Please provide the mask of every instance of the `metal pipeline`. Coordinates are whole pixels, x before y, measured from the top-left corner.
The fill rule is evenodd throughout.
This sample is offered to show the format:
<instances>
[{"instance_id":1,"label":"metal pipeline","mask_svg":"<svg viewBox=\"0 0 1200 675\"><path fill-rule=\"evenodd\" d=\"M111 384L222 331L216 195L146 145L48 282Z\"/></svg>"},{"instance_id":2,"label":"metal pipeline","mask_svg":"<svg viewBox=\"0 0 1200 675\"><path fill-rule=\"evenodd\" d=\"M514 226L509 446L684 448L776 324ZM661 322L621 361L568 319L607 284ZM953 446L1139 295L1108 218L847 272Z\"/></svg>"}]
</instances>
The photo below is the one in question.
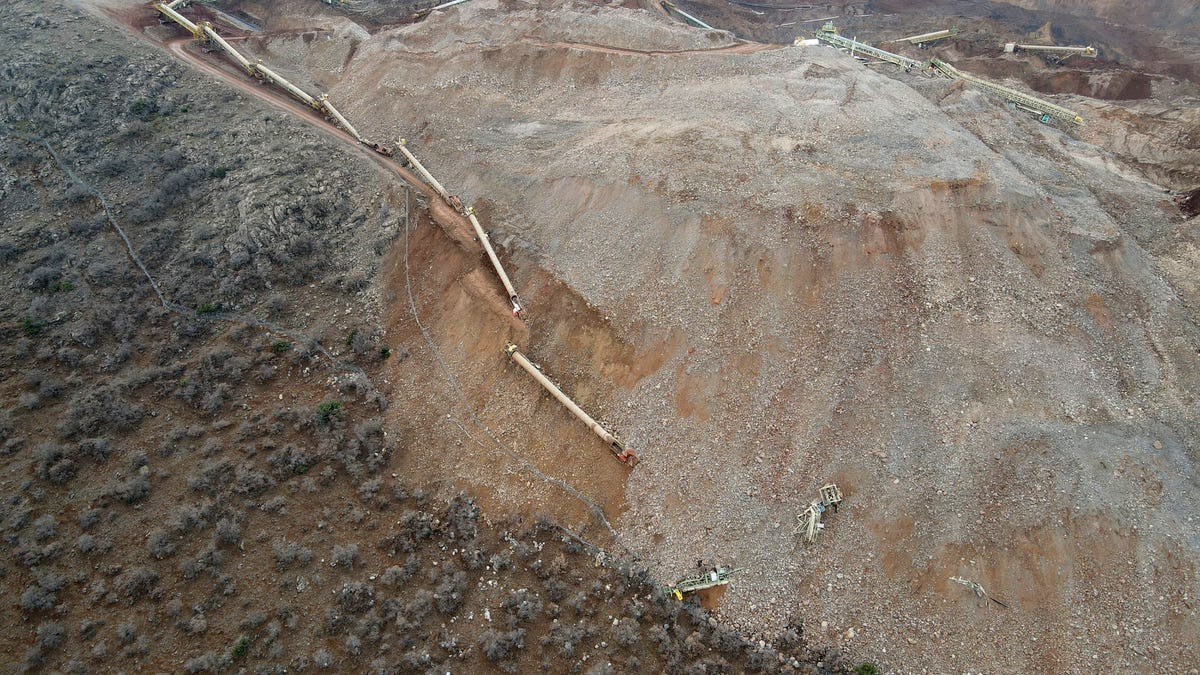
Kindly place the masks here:
<instances>
[{"instance_id":1,"label":"metal pipeline","mask_svg":"<svg viewBox=\"0 0 1200 675\"><path fill-rule=\"evenodd\" d=\"M316 100L311 96L265 66L260 62L253 64L254 70L271 82L284 89L300 100L316 110L323 111L324 107Z\"/></svg>"},{"instance_id":2,"label":"metal pipeline","mask_svg":"<svg viewBox=\"0 0 1200 675\"><path fill-rule=\"evenodd\" d=\"M247 71L248 74L254 75L255 71L254 65L227 42L206 22L201 26L204 34L210 39L216 43L232 58Z\"/></svg>"},{"instance_id":3,"label":"metal pipeline","mask_svg":"<svg viewBox=\"0 0 1200 675\"><path fill-rule=\"evenodd\" d=\"M519 299L514 287L502 266L500 261L491 244L489 237L476 218L473 207L467 209L468 217L494 268L501 280L508 294L513 307L513 316L520 317L522 310Z\"/></svg>"},{"instance_id":4,"label":"metal pipeline","mask_svg":"<svg viewBox=\"0 0 1200 675\"><path fill-rule=\"evenodd\" d=\"M715 30L713 27L694 16L682 10L672 3L667 1L665 5L698 27L709 30Z\"/></svg>"},{"instance_id":5,"label":"metal pipeline","mask_svg":"<svg viewBox=\"0 0 1200 675\"><path fill-rule=\"evenodd\" d=\"M442 198L448 202L450 201L450 195L445 189L416 158L406 147L406 139L400 138L398 145L399 149L408 161L417 171L421 176Z\"/></svg>"},{"instance_id":6,"label":"metal pipeline","mask_svg":"<svg viewBox=\"0 0 1200 675\"><path fill-rule=\"evenodd\" d=\"M635 453L625 448L618 439L592 418L568 397L531 362L522 354L518 350L517 346L511 342L507 342L503 352L507 355L525 370L573 414L587 425L596 435L609 444L609 448L618 459L631 467L635 466L640 460Z\"/></svg>"},{"instance_id":7,"label":"metal pipeline","mask_svg":"<svg viewBox=\"0 0 1200 675\"><path fill-rule=\"evenodd\" d=\"M1014 48L1024 51L1035 51L1083 56L1087 58L1097 58L1097 50L1091 46L1068 46L1046 45L1036 45L1016 44ZM1006 43L1006 51L1014 51L1010 49Z\"/></svg>"},{"instance_id":8,"label":"metal pipeline","mask_svg":"<svg viewBox=\"0 0 1200 675\"><path fill-rule=\"evenodd\" d=\"M194 23L174 10L171 6L155 3L154 7L162 14L186 29L197 39L201 38L203 34L199 27Z\"/></svg>"},{"instance_id":9,"label":"metal pipeline","mask_svg":"<svg viewBox=\"0 0 1200 675\"><path fill-rule=\"evenodd\" d=\"M359 142L365 144L366 142L363 138L341 113L328 101L328 94L320 96L320 104L323 108L339 125Z\"/></svg>"}]
</instances>

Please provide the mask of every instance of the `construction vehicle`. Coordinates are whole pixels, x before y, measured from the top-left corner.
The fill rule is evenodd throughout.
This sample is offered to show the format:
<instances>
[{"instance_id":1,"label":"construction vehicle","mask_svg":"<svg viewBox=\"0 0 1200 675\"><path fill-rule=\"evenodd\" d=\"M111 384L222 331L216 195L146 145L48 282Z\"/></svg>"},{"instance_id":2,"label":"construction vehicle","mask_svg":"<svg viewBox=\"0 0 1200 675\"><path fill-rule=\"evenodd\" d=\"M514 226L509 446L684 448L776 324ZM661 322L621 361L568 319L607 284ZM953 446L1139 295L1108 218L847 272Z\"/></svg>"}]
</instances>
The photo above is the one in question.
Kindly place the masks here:
<instances>
[{"instance_id":1,"label":"construction vehicle","mask_svg":"<svg viewBox=\"0 0 1200 675\"><path fill-rule=\"evenodd\" d=\"M682 602L684 593L688 593L728 584L732 577L744 570L740 568L730 569L723 567L715 567L701 575L686 578L670 586L666 587L665 591Z\"/></svg>"},{"instance_id":2,"label":"construction vehicle","mask_svg":"<svg viewBox=\"0 0 1200 675\"><path fill-rule=\"evenodd\" d=\"M548 391L574 415L583 422L598 436L608 444L610 450L618 460L632 468L641 461L634 452L624 447L621 441L592 418L585 412L542 373L540 369L522 354L514 343L508 341L502 352L517 363Z\"/></svg>"},{"instance_id":3,"label":"construction vehicle","mask_svg":"<svg viewBox=\"0 0 1200 675\"><path fill-rule=\"evenodd\" d=\"M1083 125L1083 117L1071 110L962 71L937 58L933 58L930 63L936 70L952 79L961 79L1003 98L1010 107L1035 114L1045 124L1056 118L1075 125Z\"/></svg>"},{"instance_id":4,"label":"construction vehicle","mask_svg":"<svg viewBox=\"0 0 1200 675\"><path fill-rule=\"evenodd\" d=\"M864 43L840 35L831 21L826 23L815 32L815 38L848 51L850 55L858 58L856 54L864 54L880 60L898 65L910 72L915 68L921 71L927 70L927 64L895 53L885 51ZM800 38L797 38L796 45L801 44Z\"/></svg>"},{"instance_id":5,"label":"construction vehicle","mask_svg":"<svg viewBox=\"0 0 1200 675\"><path fill-rule=\"evenodd\" d=\"M1044 54L1055 63L1060 63L1071 56L1076 55L1087 58L1098 58L1098 51L1093 46L1067 46L1045 45L1031 45L1012 43L1005 43L1004 48L1004 53L1014 53L1018 51L1038 52Z\"/></svg>"},{"instance_id":6,"label":"construction vehicle","mask_svg":"<svg viewBox=\"0 0 1200 675\"><path fill-rule=\"evenodd\" d=\"M814 543L818 532L824 529L824 525L821 521L823 515L828 509L832 509L836 514L837 509L843 498L840 488L835 484L830 483L823 486L819 489L819 497L811 502L807 508L799 514L799 526L796 532L801 535L806 543Z\"/></svg>"},{"instance_id":7,"label":"construction vehicle","mask_svg":"<svg viewBox=\"0 0 1200 675\"><path fill-rule=\"evenodd\" d=\"M955 36L959 33L957 28L942 30L925 33L892 40L891 42L907 42L922 49L927 48L929 44L939 40Z\"/></svg>"}]
</instances>

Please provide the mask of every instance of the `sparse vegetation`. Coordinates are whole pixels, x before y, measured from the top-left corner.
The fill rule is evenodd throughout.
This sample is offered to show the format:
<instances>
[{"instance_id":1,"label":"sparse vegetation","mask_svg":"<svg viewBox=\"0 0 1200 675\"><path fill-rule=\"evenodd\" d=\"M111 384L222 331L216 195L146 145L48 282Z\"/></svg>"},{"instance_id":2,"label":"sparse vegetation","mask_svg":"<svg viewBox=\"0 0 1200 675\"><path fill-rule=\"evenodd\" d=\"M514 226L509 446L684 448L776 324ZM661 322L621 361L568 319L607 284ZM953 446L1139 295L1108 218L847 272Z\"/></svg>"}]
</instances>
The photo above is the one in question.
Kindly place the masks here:
<instances>
[{"instance_id":1,"label":"sparse vegetation","mask_svg":"<svg viewBox=\"0 0 1200 675\"><path fill-rule=\"evenodd\" d=\"M250 641L248 636L241 636L231 650L231 655L234 660L238 660L244 658L248 653Z\"/></svg>"},{"instance_id":2,"label":"sparse vegetation","mask_svg":"<svg viewBox=\"0 0 1200 675\"><path fill-rule=\"evenodd\" d=\"M22 321L22 332L28 337L36 337L42 332L42 324L37 320L27 316Z\"/></svg>"},{"instance_id":3,"label":"sparse vegetation","mask_svg":"<svg viewBox=\"0 0 1200 675\"><path fill-rule=\"evenodd\" d=\"M317 409L317 420L323 424L328 424L342 408L342 402L339 400L329 400L320 404Z\"/></svg>"},{"instance_id":4,"label":"sparse vegetation","mask_svg":"<svg viewBox=\"0 0 1200 675\"><path fill-rule=\"evenodd\" d=\"M29 59L10 62L0 84L2 126L45 139L86 186L67 175L38 141L11 136L3 143L5 182L0 274L9 290L10 408L0 415L4 457L14 485L1 513L8 553L2 574L11 592L1 644L13 667L59 672L117 669L207 673L325 668L354 671L481 672L490 664L531 673L564 653L547 619L583 575L645 596L654 587L580 553L578 546L518 520L490 523L467 494L445 501L440 492L391 477L390 454L405 447L383 417L388 404L372 383L393 351L382 343L378 317L343 312L346 295L368 288L380 250L363 219L375 212L377 186L348 172L308 186L295 178L327 165L331 145L276 143L283 119L264 126L259 108L124 39L99 31L61 55L53 45L78 44L72 7L36 30L46 44L29 42L38 4L19 0L0 5L0 29ZM681 671L699 659L660 656L628 636L671 619L655 606L611 629L596 617L569 638L577 659L593 643L628 671ZM137 254L173 309L165 309L99 205L96 193L105 195ZM315 339L326 335L334 346L355 325L345 341L358 365L329 364ZM235 314L276 322L298 332L286 341L252 322L244 327L225 319ZM584 595L595 614L621 615L623 599ZM495 633L484 635L464 617L492 610ZM229 175L254 176L254 189L219 180ZM533 551L547 560L545 581L532 571ZM288 315L289 307L316 315L310 327ZM237 126L238 148L213 141ZM676 646L692 624L669 632L668 643ZM591 664L563 664L583 672Z\"/></svg>"}]
</instances>

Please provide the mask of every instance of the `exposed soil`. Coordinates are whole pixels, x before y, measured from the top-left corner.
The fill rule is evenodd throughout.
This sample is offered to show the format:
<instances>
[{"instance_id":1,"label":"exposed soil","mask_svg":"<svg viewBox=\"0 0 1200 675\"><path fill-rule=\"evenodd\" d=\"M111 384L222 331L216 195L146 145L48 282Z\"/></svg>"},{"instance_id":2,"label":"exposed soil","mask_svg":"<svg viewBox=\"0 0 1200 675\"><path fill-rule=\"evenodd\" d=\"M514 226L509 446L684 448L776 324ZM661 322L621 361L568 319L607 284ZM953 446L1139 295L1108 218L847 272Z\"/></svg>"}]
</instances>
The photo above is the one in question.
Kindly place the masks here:
<instances>
[{"instance_id":1,"label":"exposed soil","mask_svg":"<svg viewBox=\"0 0 1200 675\"><path fill-rule=\"evenodd\" d=\"M487 205L487 223L509 252L510 272L532 311L527 333L467 311L476 285L488 283L478 261L429 260L419 305L468 402L509 447L558 472L604 506L624 542L669 581L703 557L749 568L715 603L721 617L769 637L796 621L815 639L893 668L1074 670L1082 658L1162 670L1191 658L1189 649L1155 656L1195 641L1194 613L1175 614L1173 601L1198 590L1185 525L1166 514L1195 512L1186 482L1192 473L1196 326L1188 295L1195 245L1175 205L1139 172L1169 163L1142 151L1140 166L1019 116L975 91L912 76L875 74L825 49L715 50L739 44L733 36L664 23L660 14L578 5L555 7L475 2L363 40L331 89L364 125L400 126L417 153L467 201ZM997 78L1028 78L1092 120L1081 139L1106 141L1129 129L1166 130L1114 106L1114 101L1157 101L1153 76L1106 61L1051 68L1037 56L992 57L970 40L945 52L965 68ZM581 401L611 422L645 459L620 489L621 467L530 383L505 365L498 348L510 336ZM551 489L505 474L492 455L467 460L417 452L410 459L425 474L490 486L493 508L561 508ZM793 535L795 514L828 479L842 484L848 499L813 550L801 550ZM952 575L976 579L1011 610L985 609ZM1045 22L1029 12L1006 36L1041 31ZM993 30L1024 10L996 16L981 9L978 19ZM892 16L892 35L926 29ZM1121 624L1159 627L1133 640ZM1122 448L1123 469L1096 446ZM412 335L395 309L391 330ZM1153 569L1164 559L1176 561L1166 578ZM1125 483L1134 465L1150 482ZM412 361L405 377L421 378L422 361ZM1170 593L1145 594L1162 583L1177 584ZM1180 145L1179 171L1194 164Z\"/></svg>"},{"instance_id":2,"label":"exposed soil","mask_svg":"<svg viewBox=\"0 0 1200 675\"><path fill-rule=\"evenodd\" d=\"M391 405L380 415L394 451L376 468L449 499L465 488L492 514L545 515L587 540L646 566L660 585L689 574L697 559L744 567L734 583L698 598L726 626L763 641L763 668L784 667L795 634L826 656L820 667L871 661L890 671L1178 672L1199 659L1196 463L1200 423L1200 286L1192 188L1197 180L1194 42L1154 47L1152 26L1120 31L1089 19L993 3L859 3L828 5L684 2L680 6L731 32L685 28L659 3L539 3L479 0L411 22L409 3L362 2L341 12L311 1L224 3L266 29L237 44L305 87L324 92L371 138L405 137L430 169L479 212L529 310L527 322L513 320L490 267L461 217L396 165L359 148L336 157L414 183L412 194L394 185L353 203L370 212L380 203L391 245L373 248L372 293L361 308L396 355L370 371ZM838 14L839 27L873 42L941 27L953 7L966 37L933 48L965 69L1042 92L1089 119L1078 135L1034 122L972 88L861 64L829 48L785 47L801 21ZM644 459L632 472L500 352L509 339ZM315 116L151 24L141 35L321 132L321 143L347 143ZM1020 36L1100 45L1101 60L1053 67L1039 57L990 55L987 49ZM811 548L794 535L796 515L829 480L841 484L847 499ZM476 639L469 666L536 667L535 657L482 657L502 636ZM307 297L330 343L338 344L347 326L318 294ZM637 646L605 657L633 672L651 655ZM330 251L349 274L366 249L361 241ZM982 601L950 576L977 581L1008 608ZM347 463L342 511L351 515L357 476ZM320 513L322 501L310 496L287 506L294 513ZM112 0L127 26L148 26L132 8ZM471 607L471 635L483 634L482 603ZM260 553L253 572L265 579L271 564ZM681 648L694 662L718 651ZM662 668L682 669L683 657L664 657ZM323 390L301 390L311 408ZM697 631L691 645L720 641Z\"/></svg>"}]
</instances>

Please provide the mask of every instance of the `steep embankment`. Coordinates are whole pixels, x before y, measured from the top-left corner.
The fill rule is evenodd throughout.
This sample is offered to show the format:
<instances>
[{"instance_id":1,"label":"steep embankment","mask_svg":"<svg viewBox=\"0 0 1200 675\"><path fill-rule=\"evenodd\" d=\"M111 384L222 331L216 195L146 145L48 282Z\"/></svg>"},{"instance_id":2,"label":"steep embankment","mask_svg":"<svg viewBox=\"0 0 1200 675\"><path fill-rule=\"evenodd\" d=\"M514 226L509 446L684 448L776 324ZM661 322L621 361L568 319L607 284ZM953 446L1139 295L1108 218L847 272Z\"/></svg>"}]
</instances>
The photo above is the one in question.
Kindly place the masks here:
<instances>
[{"instance_id":1,"label":"steep embankment","mask_svg":"<svg viewBox=\"0 0 1200 675\"><path fill-rule=\"evenodd\" d=\"M740 625L770 634L796 620L812 638L897 667L1074 670L1085 662L1163 671L1195 660L1197 399L1196 236L1161 192L1104 151L1010 111L974 90L914 76L892 80L828 49L705 54L693 50L731 45L729 35L671 27L645 12L480 1L359 41L332 90L351 116L379 137L399 130L468 204L475 203L515 264L515 281L532 309L528 331L483 316L464 299L488 279L458 278L423 260L426 321L480 415L513 448L579 485L611 511L621 508L621 467L519 373L505 369L497 348L512 336L646 458L629 477L619 527L626 541L668 581L702 558L748 568L722 599L719 612ZM453 456L417 445L403 461L404 470L489 486L500 503L555 508L555 498L466 452ZM846 487L848 499L815 548L800 549L792 532L796 514L828 479ZM972 578L1010 605L1010 611L985 611L950 575ZM392 421L423 433L445 427L436 410ZM422 383L428 363L409 359L395 374ZM394 315L393 334L413 336L413 328ZM400 394L416 410L423 393Z\"/></svg>"}]
</instances>

